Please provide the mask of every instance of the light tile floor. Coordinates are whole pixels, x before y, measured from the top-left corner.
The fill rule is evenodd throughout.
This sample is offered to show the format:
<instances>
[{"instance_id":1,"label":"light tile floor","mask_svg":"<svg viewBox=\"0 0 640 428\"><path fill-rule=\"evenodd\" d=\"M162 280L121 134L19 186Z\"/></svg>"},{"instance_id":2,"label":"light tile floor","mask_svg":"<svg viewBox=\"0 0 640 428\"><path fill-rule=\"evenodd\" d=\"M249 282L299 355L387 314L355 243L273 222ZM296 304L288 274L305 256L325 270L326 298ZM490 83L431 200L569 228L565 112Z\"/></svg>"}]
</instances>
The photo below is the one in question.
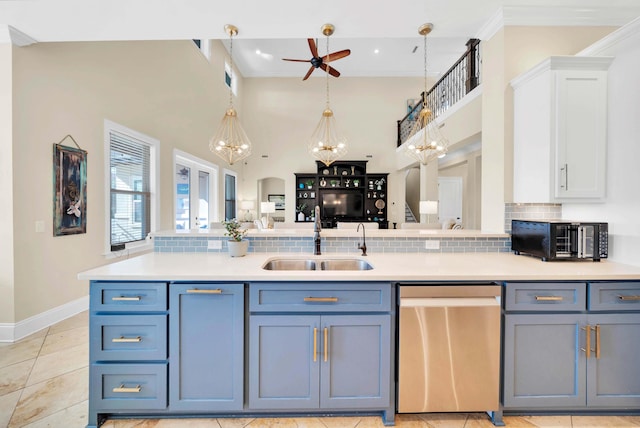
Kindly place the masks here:
<instances>
[{"instance_id":1,"label":"light tile floor","mask_svg":"<svg viewBox=\"0 0 640 428\"><path fill-rule=\"evenodd\" d=\"M12 344L0 344L0 428L45 428L84 428L87 422L88 374L88 312L84 312ZM383 428L381 417L301 417L297 418L240 418L109 420L102 427L111 428L299 428ZM628 417L596 416L521 416L504 418L507 427L582 427L586 428L607 427L640 427L640 416ZM487 416L481 413L397 415L396 426L402 428L489 428L493 427Z\"/></svg>"}]
</instances>

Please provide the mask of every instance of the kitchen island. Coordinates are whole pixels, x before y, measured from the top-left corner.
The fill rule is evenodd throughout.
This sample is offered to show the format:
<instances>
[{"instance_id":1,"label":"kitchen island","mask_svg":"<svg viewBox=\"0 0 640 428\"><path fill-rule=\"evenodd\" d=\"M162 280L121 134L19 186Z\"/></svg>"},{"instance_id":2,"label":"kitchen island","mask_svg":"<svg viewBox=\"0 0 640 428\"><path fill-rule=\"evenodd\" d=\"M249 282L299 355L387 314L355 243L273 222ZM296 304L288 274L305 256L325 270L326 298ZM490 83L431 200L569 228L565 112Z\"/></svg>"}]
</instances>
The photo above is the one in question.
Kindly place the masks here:
<instances>
[{"instance_id":1,"label":"kitchen island","mask_svg":"<svg viewBox=\"0 0 640 428\"><path fill-rule=\"evenodd\" d=\"M371 253L366 257L344 253L329 252L316 257L308 253L251 253L245 257L231 258L225 253L169 253L155 252L83 272L78 278L91 280L91 366L89 427L98 426L105 417L174 417L202 415L336 414L380 414L386 424L393 425L395 409L395 340L398 284L427 283L496 283L503 286L503 299L510 299L510 287L530 297L526 284L538 294L537 286L547 290L574 288L576 297L600 289L625 288L630 299L640 294L640 268L608 262L553 263L507 253ZM262 266L275 258L315 260L354 258L366 260L374 269L353 271L325 270L265 270ZM516 400L504 410L553 411L591 410L585 403L555 407L547 402L540 405ZM640 408L640 386L625 383L627 402L622 408L615 403L595 408L600 411L630 411L629 402ZM620 300L636 317L631 319L634 329L622 333L625 339L635 339L638 324L634 300ZM501 409L486 409L497 413L493 422L501 423ZM586 314L588 308L577 302L575 311ZM510 359L521 358L516 343ZM574 338L578 349L586 339ZM332 342L346 347L342 353ZM546 320L557 319L555 314L548 314ZM551 306L558 301L542 300ZM522 348L530 353L532 344ZM503 318L513 315L503 311ZM504 362L504 368L515 364Z\"/></svg>"}]
</instances>

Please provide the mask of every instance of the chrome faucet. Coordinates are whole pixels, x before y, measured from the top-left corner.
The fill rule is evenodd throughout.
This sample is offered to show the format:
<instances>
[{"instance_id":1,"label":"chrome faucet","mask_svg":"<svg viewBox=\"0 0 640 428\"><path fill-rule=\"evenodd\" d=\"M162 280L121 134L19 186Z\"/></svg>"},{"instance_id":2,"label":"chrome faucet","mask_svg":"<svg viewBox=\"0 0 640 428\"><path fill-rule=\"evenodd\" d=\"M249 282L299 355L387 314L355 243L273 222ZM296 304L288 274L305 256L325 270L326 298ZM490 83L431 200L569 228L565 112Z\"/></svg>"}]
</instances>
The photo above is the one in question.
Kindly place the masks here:
<instances>
[{"instance_id":1,"label":"chrome faucet","mask_svg":"<svg viewBox=\"0 0 640 428\"><path fill-rule=\"evenodd\" d=\"M320 233L321 229L320 208L317 204L315 207L314 236L314 240L315 246L314 255L321 255L321 240Z\"/></svg>"},{"instance_id":2,"label":"chrome faucet","mask_svg":"<svg viewBox=\"0 0 640 428\"><path fill-rule=\"evenodd\" d=\"M360 228L360 226L362 226L363 236L362 244L359 243L357 248L361 250L362 250L362 256L367 256L366 249L367 251L366 242L365 226L363 223L359 223L357 227L357 232L359 232Z\"/></svg>"}]
</instances>

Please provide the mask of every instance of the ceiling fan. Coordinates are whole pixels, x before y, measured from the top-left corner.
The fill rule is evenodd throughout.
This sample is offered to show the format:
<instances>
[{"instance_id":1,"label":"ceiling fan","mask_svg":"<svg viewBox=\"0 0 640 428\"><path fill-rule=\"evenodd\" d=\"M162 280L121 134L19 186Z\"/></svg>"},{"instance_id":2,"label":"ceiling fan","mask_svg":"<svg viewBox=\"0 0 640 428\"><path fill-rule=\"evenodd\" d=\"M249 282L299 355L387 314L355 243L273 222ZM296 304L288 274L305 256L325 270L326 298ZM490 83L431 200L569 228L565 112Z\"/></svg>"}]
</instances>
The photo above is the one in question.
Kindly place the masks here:
<instances>
[{"instance_id":1,"label":"ceiling fan","mask_svg":"<svg viewBox=\"0 0 640 428\"><path fill-rule=\"evenodd\" d=\"M339 77L340 73L332 66L328 65L329 63L350 55L350 48L325 55L321 57L319 56L316 43L314 39L308 38L308 42L312 57L310 60L293 59L282 59L286 61L301 62L310 62L311 66L302 80L307 80L315 69L320 68L324 71L335 77ZM322 27L322 33L328 37L333 34L335 27L331 24L324 24ZM327 47L328 45L328 38L327 40Z\"/></svg>"}]
</instances>

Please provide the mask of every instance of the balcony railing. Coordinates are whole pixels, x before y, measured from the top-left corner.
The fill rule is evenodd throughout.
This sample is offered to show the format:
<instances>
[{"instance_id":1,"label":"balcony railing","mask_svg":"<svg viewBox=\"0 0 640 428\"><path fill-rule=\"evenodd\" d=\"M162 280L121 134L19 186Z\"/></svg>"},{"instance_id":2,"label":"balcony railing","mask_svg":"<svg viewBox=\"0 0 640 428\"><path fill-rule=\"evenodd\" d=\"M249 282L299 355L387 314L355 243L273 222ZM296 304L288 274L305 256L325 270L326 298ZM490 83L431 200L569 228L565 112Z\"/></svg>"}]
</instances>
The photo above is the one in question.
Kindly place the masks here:
<instances>
[{"instance_id":1,"label":"balcony railing","mask_svg":"<svg viewBox=\"0 0 640 428\"><path fill-rule=\"evenodd\" d=\"M480 52L480 39L470 39L466 44L467 50L454 64L432 87L426 94L427 104L436 118L474 89L480 84L481 57ZM397 121L397 145L400 146L407 138L423 106L425 94L423 91L419 100L403 119Z\"/></svg>"}]
</instances>

